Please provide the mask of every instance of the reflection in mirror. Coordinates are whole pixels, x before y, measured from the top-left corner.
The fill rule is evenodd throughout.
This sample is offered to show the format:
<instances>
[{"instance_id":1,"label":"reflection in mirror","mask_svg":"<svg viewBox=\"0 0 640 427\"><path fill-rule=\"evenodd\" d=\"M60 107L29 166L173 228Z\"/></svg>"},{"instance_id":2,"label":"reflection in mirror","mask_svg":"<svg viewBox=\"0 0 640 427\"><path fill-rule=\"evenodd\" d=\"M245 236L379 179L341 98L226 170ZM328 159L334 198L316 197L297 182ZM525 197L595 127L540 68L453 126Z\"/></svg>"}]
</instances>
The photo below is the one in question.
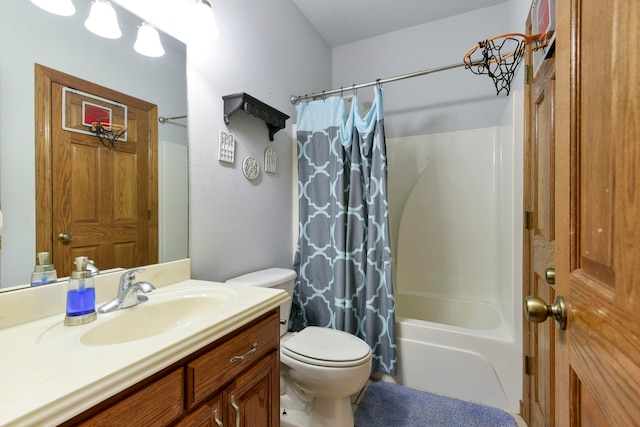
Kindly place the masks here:
<instances>
[{"instance_id":1,"label":"reflection in mirror","mask_svg":"<svg viewBox=\"0 0 640 427\"><path fill-rule=\"evenodd\" d=\"M73 16L63 17L48 13L26 0L3 0L0 4L0 37L3 41L3 51L0 57L0 204L3 216L3 222L0 255L0 290L28 283L36 261L36 254L42 250L36 247L36 209L45 210L51 207L35 205L35 183L34 66L39 64L157 105L159 116L170 117L187 115L185 45L161 32L160 36L165 52L165 56L154 58L141 55L133 49L138 29L144 20L116 6L117 15L123 35L119 40L104 39L89 32L84 26L91 4L91 0L75 0L76 12ZM185 258L187 254L187 130L186 119L158 123L158 138L159 262ZM100 259L95 259L96 265L100 268Z\"/></svg>"}]
</instances>

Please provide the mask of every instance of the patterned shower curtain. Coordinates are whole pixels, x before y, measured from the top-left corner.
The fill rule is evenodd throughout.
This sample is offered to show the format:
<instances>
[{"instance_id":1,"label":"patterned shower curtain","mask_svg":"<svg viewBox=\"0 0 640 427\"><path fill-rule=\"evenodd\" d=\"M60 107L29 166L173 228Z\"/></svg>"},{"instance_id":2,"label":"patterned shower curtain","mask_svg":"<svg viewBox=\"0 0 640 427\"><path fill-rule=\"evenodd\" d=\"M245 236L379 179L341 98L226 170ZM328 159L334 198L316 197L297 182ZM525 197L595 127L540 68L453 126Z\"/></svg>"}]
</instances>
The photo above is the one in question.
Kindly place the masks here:
<instances>
[{"instance_id":1,"label":"patterned shower curtain","mask_svg":"<svg viewBox=\"0 0 640 427\"><path fill-rule=\"evenodd\" d=\"M360 337L370 345L373 355L372 373L380 371L395 375L397 359L395 337L395 302L393 293L388 216L386 151L384 133L382 88L376 87L372 109L362 116L355 96L348 116L343 98L339 97L299 104L297 129L299 188L299 238L294 265L297 275L294 293L291 330L298 330L311 325L343 330Z\"/></svg>"}]
</instances>

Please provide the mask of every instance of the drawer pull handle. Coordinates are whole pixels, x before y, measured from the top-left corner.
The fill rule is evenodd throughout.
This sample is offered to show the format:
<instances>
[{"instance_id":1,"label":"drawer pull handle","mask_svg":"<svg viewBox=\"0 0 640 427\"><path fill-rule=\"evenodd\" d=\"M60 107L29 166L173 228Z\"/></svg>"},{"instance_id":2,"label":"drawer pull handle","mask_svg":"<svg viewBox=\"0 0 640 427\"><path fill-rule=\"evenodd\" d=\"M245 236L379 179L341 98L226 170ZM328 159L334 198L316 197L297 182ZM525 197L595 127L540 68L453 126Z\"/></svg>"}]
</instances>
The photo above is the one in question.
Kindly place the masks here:
<instances>
[{"instance_id":1,"label":"drawer pull handle","mask_svg":"<svg viewBox=\"0 0 640 427\"><path fill-rule=\"evenodd\" d=\"M217 426L222 427L223 427L223 423L219 418L218 409L215 409L214 412L214 421Z\"/></svg>"},{"instance_id":2,"label":"drawer pull handle","mask_svg":"<svg viewBox=\"0 0 640 427\"><path fill-rule=\"evenodd\" d=\"M243 360L248 357L255 353L257 350L258 345L257 343L253 343L252 347L249 351L244 354L239 356L235 356L230 359L231 364L232 363L234 362Z\"/></svg>"},{"instance_id":3,"label":"drawer pull handle","mask_svg":"<svg viewBox=\"0 0 640 427\"><path fill-rule=\"evenodd\" d=\"M231 397L231 404L235 412L236 427L240 427L240 408L236 402L235 396L233 394Z\"/></svg>"}]
</instances>

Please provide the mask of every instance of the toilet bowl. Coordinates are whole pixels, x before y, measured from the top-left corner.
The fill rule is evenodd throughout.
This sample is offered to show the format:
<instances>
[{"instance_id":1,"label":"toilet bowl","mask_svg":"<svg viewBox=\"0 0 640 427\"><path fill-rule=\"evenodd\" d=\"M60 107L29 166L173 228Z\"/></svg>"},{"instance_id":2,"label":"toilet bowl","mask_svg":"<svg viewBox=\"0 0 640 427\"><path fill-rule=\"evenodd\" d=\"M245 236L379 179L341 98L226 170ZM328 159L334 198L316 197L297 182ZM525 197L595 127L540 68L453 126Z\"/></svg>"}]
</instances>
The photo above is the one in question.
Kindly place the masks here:
<instances>
[{"instance_id":1,"label":"toilet bowl","mask_svg":"<svg viewBox=\"0 0 640 427\"><path fill-rule=\"evenodd\" d=\"M281 361L288 369L288 376L292 384L307 395L313 397L313 406L310 416L310 426L339 426L352 427L354 422L351 405L350 396L360 391L368 379L371 369L371 351L369 346L362 340L348 333L326 328L310 326L282 344L280 353Z\"/></svg>"},{"instance_id":2,"label":"toilet bowl","mask_svg":"<svg viewBox=\"0 0 640 427\"><path fill-rule=\"evenodd\" d=\"M280 358L281 362L281 426L286 427L353 427L354 423L350 397L362 389L369 377L371 368L371 349L363 340L351 334L333 329L311 326L296 333L287 332L286 324L289 318L291 302L281 305L281 324L285 325L281 330ZM226 283L249 286L263 286L284 289L292 296L295 272L287 269L272 268L231 279Z\"/></svg>"}]
</instances>

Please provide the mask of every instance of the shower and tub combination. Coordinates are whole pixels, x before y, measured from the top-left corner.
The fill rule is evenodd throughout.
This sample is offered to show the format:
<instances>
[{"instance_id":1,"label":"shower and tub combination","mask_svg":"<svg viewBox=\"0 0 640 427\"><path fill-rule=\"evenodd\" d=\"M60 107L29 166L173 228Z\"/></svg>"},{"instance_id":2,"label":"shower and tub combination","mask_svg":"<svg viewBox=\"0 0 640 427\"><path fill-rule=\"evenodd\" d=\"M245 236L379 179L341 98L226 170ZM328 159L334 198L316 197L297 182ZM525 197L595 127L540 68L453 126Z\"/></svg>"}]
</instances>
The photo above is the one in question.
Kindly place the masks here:
<instances>
[{"instance_id":1,"label":"shower and tub combination","mask_svg":"<svg viewBox=\"0 0 640 427\"><path fill-rule=\"evenodd\" d=\"M402 384L517 412L522 392L521 248L522 244L522 162L523 129L522 91L515 91L499 126L429 135L387 139L391 235L395 267L395 284L398 357L398 373L392 380Z\"/></svg>"},{"instance_id":2,"label":"shower and tub combination","mask_svg":"<svg viewBox=\"0 0 640 427\"><path fill-rule=\"evenodd\" d=\"M462 399L469 400L518 413L522 391L522 334L521 291L522 205L523 90L510 94L511 99L499 126L436 134L387 139L389 205L396 305L396 338L398 349L398 372L394 377L384 376L385 380ZM293 188L294 248L297 232L297 165L293 164Z\"/></svg>"}]
</instances>

